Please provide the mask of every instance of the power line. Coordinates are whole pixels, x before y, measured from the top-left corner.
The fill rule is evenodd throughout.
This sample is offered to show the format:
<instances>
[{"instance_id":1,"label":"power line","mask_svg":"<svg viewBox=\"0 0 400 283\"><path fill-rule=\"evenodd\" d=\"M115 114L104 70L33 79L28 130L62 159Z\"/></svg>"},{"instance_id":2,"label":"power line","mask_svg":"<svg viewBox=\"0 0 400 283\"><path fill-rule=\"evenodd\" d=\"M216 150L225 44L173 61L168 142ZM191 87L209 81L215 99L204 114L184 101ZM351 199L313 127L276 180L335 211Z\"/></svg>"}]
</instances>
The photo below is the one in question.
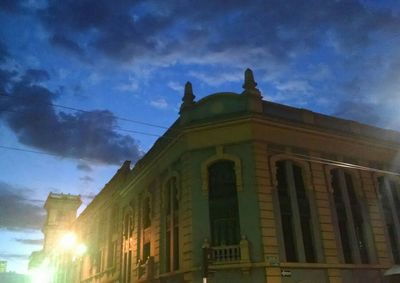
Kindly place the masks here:
<instances>
[{"instance_id":1,"label":"power line","mask_svg":"<svg viewBox=\"0 0 400 283\"><path fill-rule=\"evenodd\" d=\"M386 170L379 169L371 167L363 166L355 164L343 162L331 159L321 158L322 157L311 156L283 151L275 150L276 149L272 150L277 153L279 153L287 155L294 159L305 161L322 164L351 169L364 171L368 171L385 174L391 175L400 176L400 173L395 172Z\"/></svg>"},{"instance_id":2,"label":"power line","mask_svg":"<svg viewBox=\"0 0 400 283\"><path fill-rule=\"evenodd\" d=\"M16 147L12 147L1 145L0 144L0 148L10 150L25 152L33 153L38 154L53 156L66 158L66 156L64 156L57 154L41 151L30 150Z\"/></svg>"},{"instance_id":3,"label":"power line","mask_svg":"<svg viewBox=\"0 0 400 283\"><path fill-rule=\"evenodd\" d=\"M383 170L371 167L362 166L350 163L342 162L330 159L327 159L313 156L309 156L300 154L290 153L284 151L280 151L272 150L275 152L283 153L289 155L291 158L299 160L328 165L350 169L366 171L374 172L383 174L388 175L400 176L400 174L396 172L385 170ZM58 154L51 153L40 151L31 150L15 147L0 145L1 149L32 153L51 156L66 158L70 158L69 157ZM78 158L81 160L94 161L89 159L85 158Z\"/></svg>"},{"instance_id":4,"label":"power line","mask_svg":"<svg viewBox=\"0 0 400 283\"><path fill-rule=\"evenodd\" d=\"M129 122L143 125L153 127L164 129L168 129L168 127L151 123L145 122L143 121L130 119L114 115L114 116L117 120ZM78 108L61 105L59 104L49 103L37 101L38 104L42 104L59 108L75 111L85 113L90 113L91 111ZM0 97L7 97L11 98L24 99L25 97L13 95L11 95L4 93L0 93Z\"/></svg>"},{"instance_id":5,"label":"power line","mask_svg":"<svg viewBox=\"0 0 400 283\"><path fill-rule=\"evenodd\" d=\"M149 133L149 132L135 130L125 129L118 126L113 126L112 128L116 130L126 132L138 134L149 136L166 139L173 139L173 137L169 137L153 133ZM5 112L18 113L22 113L22 111L9 110L5 109L0 109L0 112Z\"/></svg>"}]
</instances>

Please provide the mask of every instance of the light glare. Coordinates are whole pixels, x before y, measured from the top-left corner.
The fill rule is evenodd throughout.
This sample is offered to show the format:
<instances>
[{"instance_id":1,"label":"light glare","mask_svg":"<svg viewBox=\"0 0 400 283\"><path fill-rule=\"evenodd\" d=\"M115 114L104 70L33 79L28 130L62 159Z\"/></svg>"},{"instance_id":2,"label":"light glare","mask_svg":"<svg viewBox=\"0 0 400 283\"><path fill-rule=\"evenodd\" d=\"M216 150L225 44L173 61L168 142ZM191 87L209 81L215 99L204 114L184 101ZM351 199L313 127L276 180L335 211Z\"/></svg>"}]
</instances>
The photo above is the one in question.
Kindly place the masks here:
<instances>
[{"instance_id":1,"label":"light glare","mask_svg":"<svg viewBox=\"0 0 400 283\"><path fill-rule=\"evenodd\" d=\"M75 247L77 237L76 236L74 233L70 232L69 232L65 234L60 238L59 244L60 248L64 250L70 250Z\"/></svg>"}]
</instances>

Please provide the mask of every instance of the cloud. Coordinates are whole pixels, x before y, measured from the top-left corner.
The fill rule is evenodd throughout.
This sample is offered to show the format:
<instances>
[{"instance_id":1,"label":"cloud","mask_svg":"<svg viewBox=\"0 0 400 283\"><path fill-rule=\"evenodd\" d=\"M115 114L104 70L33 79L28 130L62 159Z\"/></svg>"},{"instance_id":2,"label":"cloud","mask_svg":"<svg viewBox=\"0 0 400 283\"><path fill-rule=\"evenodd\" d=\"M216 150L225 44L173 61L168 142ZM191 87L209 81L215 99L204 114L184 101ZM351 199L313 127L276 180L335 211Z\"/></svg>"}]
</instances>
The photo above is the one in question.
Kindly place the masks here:
<instances>
[{"instance_id":1,"label":"cloud","mask_svg":"<svg viewBox=\"0 0 400 283\"><path fill-rule=\"evenodd\" d=\"M185 2L173 0L169 1L121 1L91 0L79 1L68 0L64 1L52 1L40 8L35 8L32 16L39 20L48 35L49 42L55 47L74 55L79 59L88 59L93 65L103 66L104 62L117 68L150 69L159 71L163 68L179 65L192 70L185 72L212 87L242 80L242 74L233 70L251 67L258 73L267 74L261 81L271 83L278 92L271 97L288 97L287 103L291 104L291 97L297 94L298 101L316 101L337 100L355 101L374 96L377 100L382 92L394 94L397 88L391 83L377 84L382 75L390 77L387 67L393 50L397 52L400 40L397 36L400 14L393 11L389 5L374 4L369 1L343 1L301 0L288 3L279 0L263 1L195 1ZM122 91L136 91L139 87L137 83L129 81L114 87ZM358 95L356 91L344 92L345 85L352 79L365 93ZM325 66L313 74L306 72L309 65ZM161 109L166 106L166 101L156 100L150 104ZM337 113L351 114L350 110L337 109ZM170 83L169 87L178 91L178 86ZM20 6L7 1L15 10ZM308 93L318 90L315 96Z\"/></svg>"},{"instance_id":2,"label":"cloud","mask_svg":"<svg viewBox=\"0 0 400 283\"><path fill-rule=\"evenodd\" d=\"M17 187L0 181L0 227L9 230L41 229L44 221L44 210L41 206L37 206L37 202L31 200L32 191L26 188Z\"/></svg>"},{"instance_id":3,"label":"cloud","mask_svg":"<svg viewBox=\"0 0 400 283\"><path fill-rule=\"evenodd\" d=\"M6 81L0 82L0 86L8 84L12 85L7 98L0 100L0 107L12 110L8 112L0 113L0 116L17 136L20 143L62 156L80 159L86 159L100 163L119 164L128 158L134 162L142 155L136 142L131 136L119 134L115 129L117 125L117 118L108 110L97 110L72 113L56 112L52 102L58 97L57 93L37 84L43 80L48 79L48 73L42 70L27 70L22 76L20 80L15 82ZM6 74L5 79L10 79Z\"/></svg>"},{"instance_id":4,"label":"cloud","mask_svg":"<svg viewBox=\"0 0 400 283\"><path fill-rule=\"evenodd\" d=\"M163 99L161 96L161 98L155 99L150 101L149 104L154 107L158 109L167 109L169 105L168 104L164 97Z\"/></svg>"},{"instance_id":5,"label":"cloud","mask_svg":"<svg viewBox=\"0 0 400 283\"><path fill-rule=\"evenodd\" d=\"M180 82L173 81L169 81L167 84L168 87L175 91L180 92L178 93L182 94L184 90L184 85Z\"/></svg>"},{"instance_id":6,"label":"cloud","mask_svg":"<svg viewBox=\"0 0 400 283\"><path fill-rule=\"evenodd\" d=\"M87 175L85 176L80 178L81 181L86 182L92 182L95 180L93 178Z\"/></svg>"},{"instance_id":7,"label":"cloud","mask_svg":"<svg viewBox=\"0 0 400 283\"><path fill-rule=\"evenodd\" d=\"M51 41L58 37L60 42L68 42L67 46L83 46L87 50L99 51L108 58L122 62L143 57L156 61L160 58L171 58L170 64L178 58L174 54L184 55L183 61L202 57L207 54L217 54L231 50L239 49L247 51L259 47L271 56L281 61L289 60L313 48L317 48L329 40L335 43L336 49L342 51L356 50L369 44L374 33L383 30L396 31L400 20L387 9L373 7L358 1L297 1L288 5L283 1L254 1L247 3L240 1L232 1L228 3L221 1L198 1L192 2L170 1L161 3L157 1L120 1L116 3L103 0L88 0L86 1L52 1L39 14L41 21L52 34ZM74 44L69 40L61 39L61 35L76 39ZM265 58L260 58L265 63ZM246 54L252 56L251 52Z\"/></svg>"},{"instance_id":8,"label":"cloud","mask_svg":"<svg viewBox=\"0 0 400 283\"><path fill-rule=\"evenodd\" d=\"M9 57L9 53L5 44L5 43L0 40L0 63L5 62L5 60Z\"/></svg>"},{"instance_id":9,"label":"cloud","mask_svg":"<svg viewBox=\"0 0 400 283\"><path fill-rule=\"evenodd\" d=\"M93 171L92 167L88 164L84 162L79 162L76 167L78 168L76 169L87 172L91 172Z\"/></svg>"},{"instance_id":10,"label":"cloud","mask_svg":"<svg viewBox=\"0 0 400 283\"><path fill-rule=\"evenodd\" d=\"M0 258L7 260L13 260L28 259L30 255L31 254L23 254L7 253L4 252L0 253Z\"/></svg>"},{"instance_id":11,"label":"cloud","mask_svg":"<svg viewBox=\"0 0 400 283\"><path fill-rule=\"evenodd\" d=\"M19 11L22 7L21 3L23 2L19 0L3 0L1 1L0 2L0 11L5 11L11 13L15 13Z\"/></svg>"},{"instance_id":12,"label":"cloud","mask_svg":"<svg viewBox=\"0 0 400 283\"><path fill-rule=\"evenodd\" d=\"M217 74L209 74L202 72L193 71L189 72L189 75L196 78L201 81L202 81L211 86L218 86L225 83L234 82L239 82L243 80L243 70L232 73L221 72Z\"/></svg>"},{"instance_id":13,"label":"cloud","mask_svg":"<svg viewBox=\"0 0 400 283\"><path fill-rule=\"evenodd\" d=\"M50 39L50 43L57 47L72 53L80 57L84 55L85 51L79 46L79 44L61 34L54 34Z\"/></svg>"},{"instance_id":14,"label":"cloud","mask_svg":"<svg viewBox=\"0 0 400 283\"><path fill-rule=\"evenodd\" d=\"M21 238L15 238L14 240L19 243L25 244L28 245L37 245L41 246L43 245L43 241L45 240L41 239L37 239Z\"/></svg>"},{"instance_id":15,"label":"cloud","mask_svg":"<svg viewBox=\"0 0 400 283\"><path fill-rule=\"evenodd\" d=\"M137 81L130 78L129 81L129 83L121 84L116 87L116 89L125 92L134 92L138 90L139 88L139 83Z\"/></svg>"},{"instance_id":16,"label":"cloud","mask_svg":"<svg viewBox=\"0 0 400 283\"><path fill-rule=\"evenodd\" d=\"M312 91L312 87L308 81L302 80L289 80L281 83L277 83L276 86L275 86L278 91L289 92L300 92L307 93L311 91Z\"/></svg>"}]
</instances>

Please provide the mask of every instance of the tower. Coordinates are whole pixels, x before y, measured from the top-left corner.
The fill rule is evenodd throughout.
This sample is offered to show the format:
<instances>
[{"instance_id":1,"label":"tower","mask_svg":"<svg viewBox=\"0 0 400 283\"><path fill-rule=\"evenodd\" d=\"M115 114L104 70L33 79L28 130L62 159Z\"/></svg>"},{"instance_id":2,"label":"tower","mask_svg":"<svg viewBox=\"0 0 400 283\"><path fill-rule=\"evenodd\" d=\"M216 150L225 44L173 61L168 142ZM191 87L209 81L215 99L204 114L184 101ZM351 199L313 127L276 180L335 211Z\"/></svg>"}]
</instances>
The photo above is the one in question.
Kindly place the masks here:
<instances>
[{"instance_id":1,"label":"tower","mask_svg":"<svg viewBox=\"0 0 400 283\"><path fill-rule=\"evenodd\" d=\"M43 228L43 232L45 236L44 243L44 253L47 254L54 248L61 235L67 231L68 231L71 225L76 218L77 210L82 203L79 195L61 194L54 193L50 193L45 203L44 207L47 212L47 218Z\"/></svg>"}]
</instances>

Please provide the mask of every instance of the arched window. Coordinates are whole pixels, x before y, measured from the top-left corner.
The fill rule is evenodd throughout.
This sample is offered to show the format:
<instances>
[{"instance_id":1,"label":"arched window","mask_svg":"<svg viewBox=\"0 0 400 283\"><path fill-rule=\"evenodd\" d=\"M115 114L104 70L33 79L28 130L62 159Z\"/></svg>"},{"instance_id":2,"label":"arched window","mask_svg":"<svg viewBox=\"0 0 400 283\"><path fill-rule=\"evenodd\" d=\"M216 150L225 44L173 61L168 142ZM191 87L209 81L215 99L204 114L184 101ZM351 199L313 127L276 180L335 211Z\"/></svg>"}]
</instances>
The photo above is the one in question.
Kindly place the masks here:
<instances>
[{"instance_id":1,"label":"arched window","mask_svg":"<svg viewBox=\"0 0 400 283\"><path fill-rule=\"evenodd\" d=\"M400 264L400 218L399 214L400 210L400 188L399 183L387 177L380 176L378 180L379 187L378 188L379 199L380 199L386 226L387 233L389 240L392 255L394 263Z\"/></svg>"},{"instance_id":2,"label":"arched window","mask_svg":"<svg viewBox=\"0 0 400 283\"><path fill-rule=\"evenodd\" d=\"M343 255L345 263L369 263L370 259L366 234L366 225L362 207L356 192L353 179L351 174L341 169L333 169L331 172L331 183L333 191L333 196L337 218L337 225L339 232Z\"/></svg>"},{"instance_id":3,"label":"arched window","mask_svg":"<svg viewBox=\"0 0 400 283\"><path fill-rule=\"evenodd\" d=\"M179 207L178 186L176 177L171 177L167 182L165 186L164 199L165 216L164 220L165 226L165 260L166 258L165 266L167 272L174 271L179 269Z\"/></svg>"},{"instance_id":4,"label":"arched window","mask_svg":"<svg viewBox=\"0 0 400 283\"><path fill-rule=\"evenodd\" d=\"M133 235L134 225L134 221L133 210L131 207L127 207L124 214L123 221L123 253L122 262L123 260L122 269L122 282L126 283L130 282L131 278L132 260L133 253L130 239Z\"/></svg>"},{"instance_id":5,"label":"arched window","mask_svg":"<svg viewBox=\"0 0 400 283\"><path fill-rule=\"evenodd\" d=\"M239 244L240 238L240 234L239 213L237 191L236 187L235 162L227 160L223 160L215 163L208 167L209 178L208 182L209 186L209 213L211 229L211 243L214 246L229 245L235 245Z\"/></svg>"},{"instance_id":6,"label":"arched window","mask_svg":"<svg viewBox=\"0 0 400 283\"><path fill-rule=\"evenodd\" d=\"M277 188L283 236L283 242L286 261L291 262L316 262L316 256L312 218L308 194L305 189L302 168L289 160L276 162L276 168Z\"/></svg>"}]
</instances>

